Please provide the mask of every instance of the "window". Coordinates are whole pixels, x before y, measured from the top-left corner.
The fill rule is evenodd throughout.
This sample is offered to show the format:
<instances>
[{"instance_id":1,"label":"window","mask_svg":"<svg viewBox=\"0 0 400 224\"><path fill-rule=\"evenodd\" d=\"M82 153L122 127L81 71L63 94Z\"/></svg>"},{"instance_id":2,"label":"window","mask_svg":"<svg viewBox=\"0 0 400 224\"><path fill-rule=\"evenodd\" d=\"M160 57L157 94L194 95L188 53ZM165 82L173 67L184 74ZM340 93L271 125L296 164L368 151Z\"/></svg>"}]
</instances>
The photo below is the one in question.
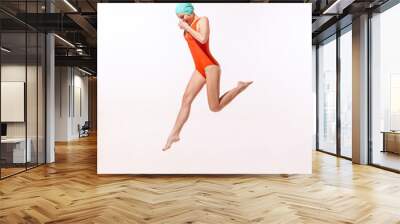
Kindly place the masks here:
<instances>
[{"instance_id":1,"label":"window","mask_svg":"<svg viewBox=\"0 0 400 224\"><path fill-rule=\"evenodd\" d=\"M373 15L371 19L371 86L371 109L370 113L371 119L370 131L371 133L372 147L370 157L372 164L396 170L400 170L400 80L400 65L399 61L400 43L400 34L398 31L398 25L400 22L400 5L397 5L381 13Z\"/></svg>"},{"instance_id":2,"label":"window","mask_svg":"<svg viewBox=\"0 0 400 224\"><path fill-rule=\"evenodd\" d=\"M352 38L351 25L342 32L340 39L340 123L340 144L341 142L340 152L341 156L352 158Z\"/></svg>"},{"instance_id":3,"label":"window","mask_svg":"<svg viewBox=\"0 0 400 224\"><path fill-rule=\"evenodd\" d=\"M318 149L332 153L336 153L336 83L336 38L335 36L325 43L319 45L318 50L318 113Z\"/></svg>"}]
</instances>

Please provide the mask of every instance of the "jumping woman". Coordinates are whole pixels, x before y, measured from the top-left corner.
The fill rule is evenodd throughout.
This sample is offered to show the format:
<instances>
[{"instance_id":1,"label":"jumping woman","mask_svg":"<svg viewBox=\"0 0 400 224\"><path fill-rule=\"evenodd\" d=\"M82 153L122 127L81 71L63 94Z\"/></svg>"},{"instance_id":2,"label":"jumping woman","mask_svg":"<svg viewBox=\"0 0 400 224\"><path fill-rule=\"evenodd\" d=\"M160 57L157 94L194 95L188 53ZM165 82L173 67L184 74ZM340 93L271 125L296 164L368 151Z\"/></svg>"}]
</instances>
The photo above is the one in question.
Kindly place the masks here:
<instances>
[{"instance_id":1,"label":"jumping woman","mask_svg":"<svg viewBox=\"0 0 400 224\"><path fill-rule=\"evenodd\" d=\"M216 112L220 111L236 97L240 93L248 87L252 82L239 81L236 87L233 88L220 96L220 83L221 69L218 62L216 60L211 54L209 48L209 36L210 34L209 21L207 17L200 17L195 14L193 6L191 3L178 3L176 7L176 14L179 19L178 27L184 31L184 37L186 40L194 61L195 69L189 82L186 87L181 103L181 107L172 130L163 149L164 151L170 148L173 143L180 140L179 136L182 128L189 116L192 102L206 83L207 86L207 92L208 104L211 111Z\"/></svg>"}]
</instances>

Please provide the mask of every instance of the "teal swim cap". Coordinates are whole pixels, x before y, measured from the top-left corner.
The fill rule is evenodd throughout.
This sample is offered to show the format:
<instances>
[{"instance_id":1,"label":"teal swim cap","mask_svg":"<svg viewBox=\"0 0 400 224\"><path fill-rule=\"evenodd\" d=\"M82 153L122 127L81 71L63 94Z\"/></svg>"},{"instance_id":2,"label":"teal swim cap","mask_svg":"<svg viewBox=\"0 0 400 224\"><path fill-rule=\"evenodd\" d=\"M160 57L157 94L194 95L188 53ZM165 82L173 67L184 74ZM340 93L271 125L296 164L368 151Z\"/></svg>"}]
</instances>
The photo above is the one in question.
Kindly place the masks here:
<instances>
[{"instance_id":1,"label":"teal swim cap","mask_svg":"<svg viewBox=\"0 0 400 224\"><path fill-rule=\"evenodd\" d=\"M185 14L189 15L193 13L194 9L193 5L190 3L178 3L176 6L176 14Z\"/></svg>"}]
</instances>

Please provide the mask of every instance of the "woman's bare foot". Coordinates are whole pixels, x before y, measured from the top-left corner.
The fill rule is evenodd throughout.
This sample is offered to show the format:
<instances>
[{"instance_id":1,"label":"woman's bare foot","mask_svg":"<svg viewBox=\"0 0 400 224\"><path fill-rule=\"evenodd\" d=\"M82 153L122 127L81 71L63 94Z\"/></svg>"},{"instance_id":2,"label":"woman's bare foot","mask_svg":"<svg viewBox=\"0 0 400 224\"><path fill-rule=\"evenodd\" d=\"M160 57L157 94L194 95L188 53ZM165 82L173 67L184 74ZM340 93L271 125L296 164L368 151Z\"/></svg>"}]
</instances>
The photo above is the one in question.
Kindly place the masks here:
<instances>
[{"instance_id":1,"label":"woman's bare foot","mask_svg":"<svg viewBox=\"0 0 400 224\"><path fill-rule=\"evenodd\" d=\"M245 90L249 85L253 83L253 81L246 82L242 81L239 81L237 86L241 92L242 91Z\"/></svg>"},{"instance_id":2,"label":"woman's bare foot","mask_svg":"<svg viewBox=\"0 0 400 224\"><path fill-rule=\"evenodd\" d=\"M175 136L170 136L168 139L166 144L162 150L165 151L169 149L173 143L174 143L180 140L179 136L173 135Z\"/></svg>"}]
</instances>

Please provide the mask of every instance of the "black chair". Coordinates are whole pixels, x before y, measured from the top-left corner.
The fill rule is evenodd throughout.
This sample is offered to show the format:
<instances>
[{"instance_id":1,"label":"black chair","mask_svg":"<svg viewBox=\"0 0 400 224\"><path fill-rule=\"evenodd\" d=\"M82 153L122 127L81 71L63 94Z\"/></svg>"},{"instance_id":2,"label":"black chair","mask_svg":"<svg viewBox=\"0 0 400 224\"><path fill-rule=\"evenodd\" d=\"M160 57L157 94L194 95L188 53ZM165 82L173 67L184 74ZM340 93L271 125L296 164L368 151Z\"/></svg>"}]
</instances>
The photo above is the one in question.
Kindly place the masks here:
<instances>
[{"instance_id":1,"label":"black chair","mask_svg":"<svg viewBox=\"0 0 400 224\"><path fill-rule=\"evenodd\" d=\"M85 121L85 124L84 122L83 126L80 127L80 125L78 125L79 134L79 138L82 137L87 137L89 134L90 124L89 126L89 121Z\"/></svg>"}]
</instances>

